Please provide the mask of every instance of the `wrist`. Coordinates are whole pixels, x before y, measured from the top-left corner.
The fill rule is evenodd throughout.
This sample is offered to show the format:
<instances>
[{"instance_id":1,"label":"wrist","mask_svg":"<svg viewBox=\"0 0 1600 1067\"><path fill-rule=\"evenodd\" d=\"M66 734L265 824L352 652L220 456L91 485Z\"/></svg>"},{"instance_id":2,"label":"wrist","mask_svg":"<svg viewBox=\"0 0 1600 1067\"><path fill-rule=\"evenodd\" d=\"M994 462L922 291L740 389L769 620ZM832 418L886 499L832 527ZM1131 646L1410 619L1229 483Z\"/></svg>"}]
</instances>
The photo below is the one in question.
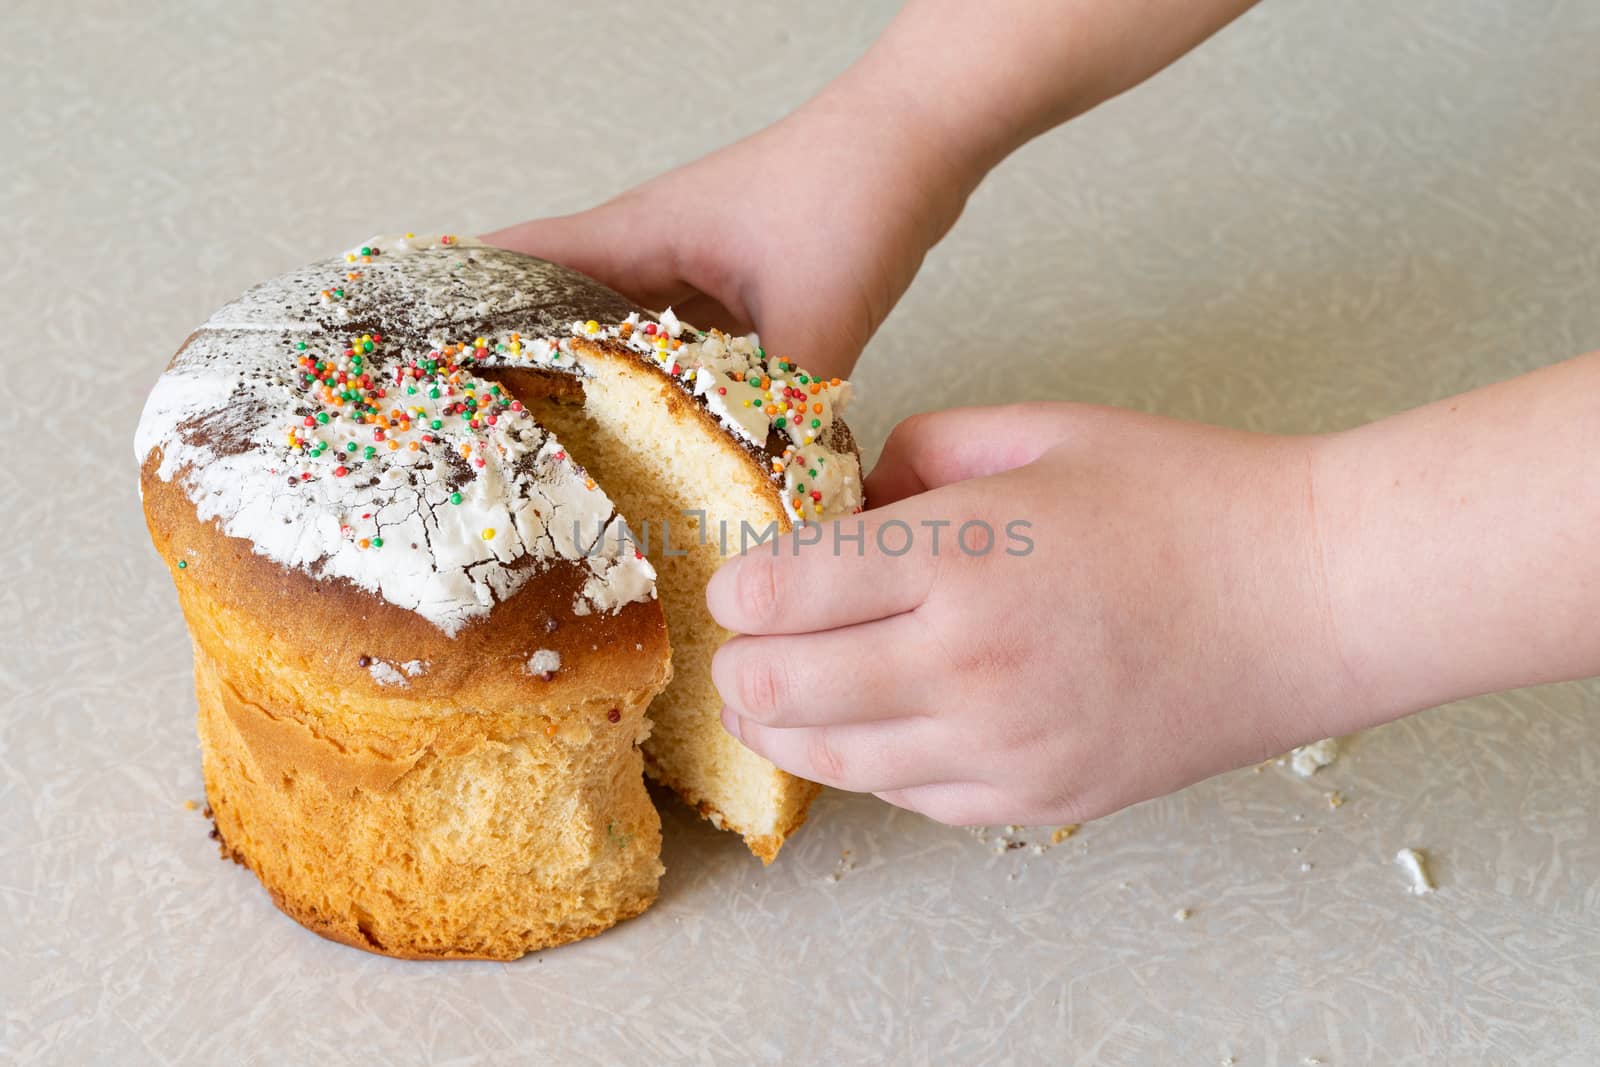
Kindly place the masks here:
<instances>
[{"instance_id":1,"label":"wrist","mask_svg":"<svg viewBox=\"0 0 1600 1067\"><path fill-rule=\"evenodd\" d=\"M830 84L791 117L807 131L806 141L825 139L832 144L846 146L849 170L832 176L832 181L849 181L870 202L871 224L901 229L917 247L917 261L953 227L975 189L1000 158L978 133L967 129L961 115L943 112L898 70L870 56Z\"/></svg>"},{"instance_id":2,"label":"wrist","mask_svg":"<svg viewBox=\"0 0 1600 1067\"><path fill-rule=\"evenodd\" d=\"M1317 536L1326 589L1329 621L1351 686L1350 729L1370 727L1495 685L1463 686L1463 675L1493 673L1491 662L1461 663L1463 648L1449 637L1451 622L1434 608L1439 592L1461 576L1438 573L1437 539L1448 535L1422 518L1424 487L1413 481L1404 456L1423 443L1406 440L1409 428L1389 420L1323 437L1314 446Z\"/></svg>"}]
</instances>

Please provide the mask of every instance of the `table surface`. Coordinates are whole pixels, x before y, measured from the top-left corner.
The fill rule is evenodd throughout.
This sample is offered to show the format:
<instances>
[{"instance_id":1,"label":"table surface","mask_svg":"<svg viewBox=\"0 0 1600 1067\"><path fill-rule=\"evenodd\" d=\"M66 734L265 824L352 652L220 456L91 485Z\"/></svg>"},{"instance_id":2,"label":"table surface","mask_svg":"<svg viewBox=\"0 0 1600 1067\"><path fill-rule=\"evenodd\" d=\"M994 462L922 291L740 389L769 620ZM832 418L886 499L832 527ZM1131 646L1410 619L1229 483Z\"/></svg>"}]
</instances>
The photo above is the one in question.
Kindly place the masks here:
<instances>
[{"instance_id":1,"label":"table surface","mask_svg":"<svg viewBox=\"0 0 1600 1067\"><path fill-rule=\"evenodd\" d=\"M600 938L509 964L403 964L321 941L279 914L247 871L219 862L204 819L183 805L202 796L186 640L169 582L142 530L130 440L144 393L189 327L250 283L383 230L476 229L580 207L774 119L846 65L888 20L892 4L826 0L806 6L688 2L652 25L624 4L66 4L22 0L1 68L0 197L11 259L0 266L13 464L2 465L5 660L0 667L0 1059L65 1063L477 1062L538 1051L561 1063L633 1060L894 1062L1016 1060L1187 1064L1596 1063L1600 1049L1600 686L1567 685L1466 701L1348 740L1337 763L1307 780L1280 766L1237 772L1103 820L1051 848L1047 830L948 829L860 796L829 793L772 869L668 801L663 892L653 910ZM867 353L853 422L870 453L899 417L944 405L1045 397L1103 402L1264 431L1341 428L1600 346L1600 64L1600 11L1585 3L1269 0L1196 55L1010 160L988 182ZM1404 845L1427 849L1439 890L1413 897L1393 855Z\"/></svg>"}]
</instances>

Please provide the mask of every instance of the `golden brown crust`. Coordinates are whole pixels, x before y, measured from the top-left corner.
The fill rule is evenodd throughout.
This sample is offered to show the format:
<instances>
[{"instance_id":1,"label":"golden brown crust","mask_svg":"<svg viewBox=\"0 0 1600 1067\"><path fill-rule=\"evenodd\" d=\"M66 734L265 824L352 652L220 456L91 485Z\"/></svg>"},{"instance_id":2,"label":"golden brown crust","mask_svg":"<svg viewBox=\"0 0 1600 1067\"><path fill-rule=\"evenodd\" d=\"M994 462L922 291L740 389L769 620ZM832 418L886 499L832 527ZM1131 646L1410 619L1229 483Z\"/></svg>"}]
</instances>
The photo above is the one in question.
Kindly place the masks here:
<instances>
[{"instance_id":1,"label":"golden brown crust","mask_svg":"<svg viewBox=\"0 0 1600 1067\"><path fill-rule=\"evenodd\" d=\"M592 935L649 907L659 874L659 821L644 789L637 743L647 731L644 708L670 677L669 645L660 605L654 599L627 604L614 614L576 615L571 608L586 575L578 563L552 560L483 618L448 636L424 618L340 579L323 579L280 565L198 517L178 478L159 478L160 449L149 455L140 473L147 522L156 548L168 563L195 643L201 739L209 802L228 853L256 873L280 910L327 938L401 958L514 958L529 951ZM432 838L462 812L452 796L463 791L487 798L497 833L472 835L453 860ZM556 651L562 666L547 679L528 673L528 659L537 650ZM400 683L380 684L370 665L423 664Z\"/></svg>"},{"instance_id":2,"label":"golden brown crust","mask_svg":"<svg viewBox=\"0 0 1600 1067\"><path fill-rule=\"evenodd\" d=\"M635 739L642 734L651 688L616 696L616 723L603 703L588 703L547 716L456 708L428 719L387 719L380 701L370 701L335 719L305 724L305 706L281 692L284 665L268 654L251 656L267 635L249 619L221 608L193 588L184 595L186 615L215 623L197 629L195 674L207 798L227 854L254 871L282 910L327 937L367 950L409 958L515 958L523 953L592 934L649 906L659 874L659 822L643 788Z\"/></svg>"}]
</instances>

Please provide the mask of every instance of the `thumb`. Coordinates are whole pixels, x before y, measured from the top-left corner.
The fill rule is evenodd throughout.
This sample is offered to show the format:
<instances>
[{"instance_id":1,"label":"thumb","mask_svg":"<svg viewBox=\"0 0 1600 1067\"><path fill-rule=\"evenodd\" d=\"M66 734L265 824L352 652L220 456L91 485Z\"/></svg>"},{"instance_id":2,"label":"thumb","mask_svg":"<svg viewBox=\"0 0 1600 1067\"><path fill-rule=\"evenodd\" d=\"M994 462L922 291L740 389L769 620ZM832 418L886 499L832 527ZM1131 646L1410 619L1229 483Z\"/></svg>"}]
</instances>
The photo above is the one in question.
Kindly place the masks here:
<instances>
[{"instance_id":1,"label":"thumb","mask_svg":"<svg viewBox=\"0 0 1600 1067\"><path fill-rule=\"evenodd\" d=\"M822 379L848 377L859 357L867 339L841 317L811 313L796 305L769 310L764 315L760 309L752 315L764 349L797 364L809 374Z\"/></svg>"},{"instance_id":2,"label":"thumb","mask_svg":"<svg viewBox=\"0 0 1600 1067\"><path fill-rule=\"evenodd\" d=\"M601 208L570 215L536 219L483 235L482 240L491 245L549 260L591 274L604 269L606 255L603 250L604 220Z\"/></svg>"},{"instance_id":3,"label":"thumb","mask_svg":"<svg viewBox=\"0 0 1600 1067\"><path fill-rule=\"evenodd\" d=\"M953 482L993 475L1031 463L1066 436L1068 420L1063 416L1068 405L1036 402L1001 406L961 408L913 415L895 426L863 488L867 501L875 509Z\"/></svg>"},{"instance_id":4,"label":"thumb","mask_svg":"<svg viewBox=\"0 0 1600 1067\"><path fill-rule=\"evenodd\" d=\"M674 274L671 256L657 253L647 242L651 234L630 223L630 212L613 202L575 214L537 219L483 235L482 239L491 245L549 260L582 272L616 290L642 306L659 309L691 297L695 291Z\"/></svg>"}]
</instances>

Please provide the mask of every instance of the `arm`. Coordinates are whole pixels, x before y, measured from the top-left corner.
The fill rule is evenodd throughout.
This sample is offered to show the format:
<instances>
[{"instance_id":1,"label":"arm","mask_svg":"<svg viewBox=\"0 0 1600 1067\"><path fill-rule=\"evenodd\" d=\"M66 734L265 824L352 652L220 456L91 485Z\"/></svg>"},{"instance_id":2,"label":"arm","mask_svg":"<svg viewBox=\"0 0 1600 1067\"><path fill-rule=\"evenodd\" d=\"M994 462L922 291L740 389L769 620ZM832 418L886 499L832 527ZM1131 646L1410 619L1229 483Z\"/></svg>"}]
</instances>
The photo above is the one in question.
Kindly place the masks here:
<instances>
[{"instance_id":1,"label":"arm","mask_svg":"<svg viewBox=\"0 0 1600 1067\"><path fill-rule=\"evenodd\" d=\"M687 321L737 330L759 329L769 347L826 376L845 375L913 278L926 253L953 226L970 194L993 166L1027 140L1141 81L1203 40L1249 6L1249 0L1080 0L1052 5L1020 0L975 4L951 0L912 0L863 58L799 110L771 127L577 215L538 220L487 235L491 242L569 264L655 309L674 304Z\"/></svg>"},{"instance_id":2,"label":"arm","mask_svg":"<svg viewBox=\"0 0 1600 1067\"><path fill-rule=\"evenodd\" d=\"M892 436L868 489L881 506L865 514L869 551L753 553L724 565L707 593L717 621L742 634L718 651L714 670L730 732L789 771L843 788L867 791L948 822L1080 822L1322 737L1349 732L1469 694L1600 674L1600 555L1594 548L1600 517L1600 352L1353 430L1314 438L1256 435L1069 403L952 411L910 419ZM970 556L951 547L955 526L979 518L999 530L1018 517L1031 522L1032 554ZM896 519L919 531L912 553L891 557L872 551L874 529ZM926 524L953 519L936 553Z\"/></svg>"},{"instance_id":3,"label":"arm","mask_svg":"<svg viewBox=\"0 0 1600 1067\"><path fill-rule=\"evenodd\" d=\"M1317 474L1320 538L1325 547L1331 612L1340 620L1340 648L1360 686L1356 727L1474 694L1600 674L1600 370L1600 353L1593 353L1335 436L1321 445Z\"/></svg>"}]
</instances>

